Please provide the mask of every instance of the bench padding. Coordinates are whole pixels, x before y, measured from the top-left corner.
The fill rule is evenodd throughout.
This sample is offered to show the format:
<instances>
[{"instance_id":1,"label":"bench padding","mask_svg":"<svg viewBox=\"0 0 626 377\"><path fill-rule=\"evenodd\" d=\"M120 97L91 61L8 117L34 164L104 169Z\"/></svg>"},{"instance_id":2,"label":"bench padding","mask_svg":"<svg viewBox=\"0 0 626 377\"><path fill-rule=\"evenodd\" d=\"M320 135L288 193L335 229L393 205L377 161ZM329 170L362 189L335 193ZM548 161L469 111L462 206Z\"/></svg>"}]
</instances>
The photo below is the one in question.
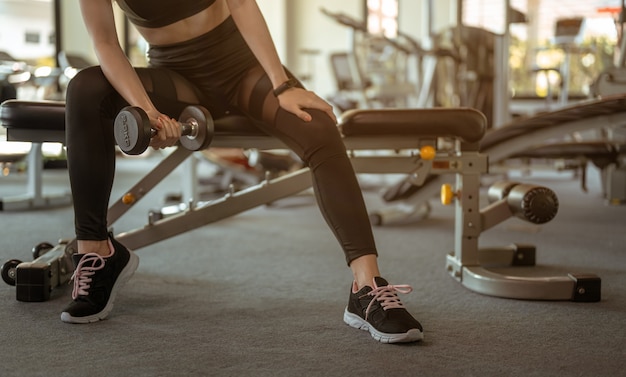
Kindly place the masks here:
<instances>
[{"instance_id":1,"label":"bench padding","mask_svg":"<svg viewBox=\"0 0 626 377\"><path fill-rule=\"evenodd\" d=\"M557 159L573 159L584 158L593 162L598 168L602 169L617 161L620 155L620 151L626 149L626 144L622 144L617 142L603 141L582 141L580 142L572 142L552 143L540 146L516 153L510 157L513 158Z\"/></svg>"},{"instance_id":2,"label":"bench padding","mask_svg":"<svg viewBox=\"0 0 626 377\"><path fill-rule=\"evenodd\" d=\"M618 95L599 99L590 100L555 111L537 114L529 117L521 118L517 119L506 125L496 128L490 130L481 141L481 150L488 153L490 149L523 135L542 130L552 128L565 123L590 119L604 115L609 115L623 113L626 109L626 95Z\"/></svg>"},{"instance_id":3,"label":"bench padding","mask_svg":"<svg viewBox=\"0 0 626 377\"><path fill-rule=\"evenodd\" d=\"M466 108L438 108L436 109L382 109L352 110L345 113L341 118L340 130L344 137L386 137L410 136L420 138L447 137L457 138L467 143L478 143L486 133L487 123L485 116L477 110ZM64 102L10 100L3 103L0 109L0 121L5 128L18 130L65 131L65 106ZM225 136L258 137L267 135L257 127L254 126L254 122L242 115L232 115L214 120L215 137Z\"/></svg>"},{"instance_id":4,"label":"bench padding","mask_svg":"<svg viewBox=\"0 0 626 377\"><path fill-rule=\"evenodd\" d=\"M33 101L9 100L2 103L0 110L0 122L2 126L8 129L13 128L39 130L44 130L63 131L65 128L65 103L56 101Z\"/></svg>"},{"instance_id":5,"label":"bench padding","mask_svg":"<svg viewBox=\"0 0 626 377\"><path fill-rule=\"evenodd\" d=\"M458 138L467 143L474 143L480 141L485 134L487 121L484 115L477 110L466 108L436 108L432 109L391 109L369 110L351 110L342 115L340 127L342 133L345 137L356 136L391 136L414 135L424 137L451 137Z\"/></svg>"}]
</instances>

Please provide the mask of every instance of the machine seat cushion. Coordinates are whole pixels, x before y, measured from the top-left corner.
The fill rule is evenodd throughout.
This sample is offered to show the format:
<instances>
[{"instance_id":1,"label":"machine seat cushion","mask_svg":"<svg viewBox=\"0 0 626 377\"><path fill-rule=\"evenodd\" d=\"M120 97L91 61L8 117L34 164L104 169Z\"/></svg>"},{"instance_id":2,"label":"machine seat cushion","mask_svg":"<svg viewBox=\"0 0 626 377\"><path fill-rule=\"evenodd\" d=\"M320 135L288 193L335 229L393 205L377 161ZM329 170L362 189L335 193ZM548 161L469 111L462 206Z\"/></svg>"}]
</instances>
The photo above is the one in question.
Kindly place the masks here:
<instances>
[{"instance_id":1,"label":"machine seat cushion","mask_svg":"<svg viewBox=\"0 0 626 377\"><path fill-rule=\"evenodd\" d=\"M600 168L605 168L608 164L616 162L620 154L619 150L622 146L608 141L582 141L580 142L572 142L552 143L540 146L515 154L510 157L517 158L557 159L573 159L584 158L590 160Z\"/></svg>"},{"instance_id":2,"label":"machine seat cushion","mask_svg":"<svg viewBox=\"0 0 626 377\"><path fill-rule=\"evenodd\" d=\"M615 157L618 153L618 147L612 143L607 141L582 141L580 142L575 142L553 143L539 146L513 155L514 158L520 157L533 158L565 158L588 157Z\"/></svg>"},{"instance_id":3,"label":"machine seat cushion","mask_svg":"<svg viewBox=\"0 0 626 377\"><path fill-rule=\"evenodd\" d=\"M617 95L609 97L585 101L580 103L560 110L538 114L528 117L521 118L501 127L493 129L486 133L480 144L482 151L487 152L491 148L515 138L519 136L548 128L564 123L578 121L603 115L608 115L623 112L626 107L626 95Z\"/></svg>"},{"instance_id":4,"label":"machine seat cushion","mask_svg":"<svg viewBox=\"0 0 626 377\"><path fill-rule=\"evenodd\" d=\"M48 130L63 131L65 128L65 103L58 101L35 101L9 100L2 103L0 110L0 122L6 129L13 128L41 130Z\"/></svg>"},{"instance_id":5,"label":"machine seat cushion","mask_svg":"<svg viewBox=\"0 0 626 377\"><path fill-rule=\"evenodd\" d=\"M463 108L434 108L432 109L392 109L350 110L342 115L340 127L342 134L347 138L355 136L392 136L445 137L454 137L468 143L475 143L481 140L487 130L487 121L484 115L475 109Z\"/></svg>"}]
</instances>

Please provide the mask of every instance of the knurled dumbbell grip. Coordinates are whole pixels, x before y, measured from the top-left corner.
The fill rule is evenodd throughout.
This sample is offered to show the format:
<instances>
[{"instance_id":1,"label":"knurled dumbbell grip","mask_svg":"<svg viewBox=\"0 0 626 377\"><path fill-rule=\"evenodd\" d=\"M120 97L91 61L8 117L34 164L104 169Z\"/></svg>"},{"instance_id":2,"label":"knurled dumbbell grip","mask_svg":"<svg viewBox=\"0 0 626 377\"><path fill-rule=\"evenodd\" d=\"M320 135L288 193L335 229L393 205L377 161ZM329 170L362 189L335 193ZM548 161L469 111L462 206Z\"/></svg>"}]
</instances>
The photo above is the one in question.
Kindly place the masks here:
<instances>
[{"instance_id":1,"label":"knurled dumbbell grip","mask_svg":"<svg viewBox=\"0 0 626 377\"><path fill-rule=\"evenodd\" d=\"M191 122L176 122L179 124L181 131L181 136L184 136L191 135L195 132L197 125L198 124L194 121L189 121ZM151 128L151 138L157 135L158 131L157 129Z\"/></svg>"}]
</instances>

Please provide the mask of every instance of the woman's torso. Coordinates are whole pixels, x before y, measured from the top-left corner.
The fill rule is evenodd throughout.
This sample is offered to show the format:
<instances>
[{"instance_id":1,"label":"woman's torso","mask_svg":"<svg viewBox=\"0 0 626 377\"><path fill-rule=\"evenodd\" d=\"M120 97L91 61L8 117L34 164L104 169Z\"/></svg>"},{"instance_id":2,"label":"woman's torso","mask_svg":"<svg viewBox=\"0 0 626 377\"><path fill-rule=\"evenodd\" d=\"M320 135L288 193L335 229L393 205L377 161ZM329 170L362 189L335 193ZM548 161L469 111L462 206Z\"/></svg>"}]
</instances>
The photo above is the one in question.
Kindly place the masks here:
<instances>
[{"instance_id":1,"label":"woman's torso","mask_svg":"<svg viewBox=\"0 0 626 377\"><path fill-rule=\"evenodd\" d=\"M207 33L223 22L230 14L224 0L162 0L158 2L151 0L117 0L118 4L127 16L130 22L134 24L139 32L150 45L167 45L187 41Z\"/></svg>"}]
</instances>

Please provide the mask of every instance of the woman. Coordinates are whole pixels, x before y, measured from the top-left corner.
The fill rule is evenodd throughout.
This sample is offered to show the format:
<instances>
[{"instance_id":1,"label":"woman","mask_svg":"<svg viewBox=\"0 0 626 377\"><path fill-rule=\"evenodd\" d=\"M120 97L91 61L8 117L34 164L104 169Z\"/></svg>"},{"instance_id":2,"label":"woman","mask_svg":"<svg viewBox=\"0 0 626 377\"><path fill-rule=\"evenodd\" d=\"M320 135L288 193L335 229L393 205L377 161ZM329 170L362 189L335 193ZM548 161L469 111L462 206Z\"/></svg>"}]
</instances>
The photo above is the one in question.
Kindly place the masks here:
<instances>
[{"instance_id":1,"label":"woman","mask_svg":"<svg viewBox=\"0 0 626 377\"><path fill-rule=\"evenodd\" d=\"M112 123L119 110L128 104L145 110L158 134L150 141L153 148L163 148L174 145L180 136L179 127L174 119L189 103L205 106L216 118L228 113L239 112L261 121L263 131L283 141L311 168L319 208L343 248L354 277L344 321L353 327L369 330L373 337L384 342L409 342L423 339L422 327L406 310L397 296L397 291L410 291L410 287L389 285L380 275L377 263L377 251L360 189L337 128L331 106L312 92L304 90L283 68L260 10L254 0L117 0L118 4L150 46L148 68L133 68L120 47L115 29L112 0L80 0L81 11L101 66L82 70L70 83L67 93L67 141L68 163L74 203L78 253L74 257L76 265L72 303L61 314L62 321L73 323L87 323L104 319L111 311L116 293L137 268L138 257L107 234L106 213L114 175L115 154Z\"/></svg>"}]
</instances>

